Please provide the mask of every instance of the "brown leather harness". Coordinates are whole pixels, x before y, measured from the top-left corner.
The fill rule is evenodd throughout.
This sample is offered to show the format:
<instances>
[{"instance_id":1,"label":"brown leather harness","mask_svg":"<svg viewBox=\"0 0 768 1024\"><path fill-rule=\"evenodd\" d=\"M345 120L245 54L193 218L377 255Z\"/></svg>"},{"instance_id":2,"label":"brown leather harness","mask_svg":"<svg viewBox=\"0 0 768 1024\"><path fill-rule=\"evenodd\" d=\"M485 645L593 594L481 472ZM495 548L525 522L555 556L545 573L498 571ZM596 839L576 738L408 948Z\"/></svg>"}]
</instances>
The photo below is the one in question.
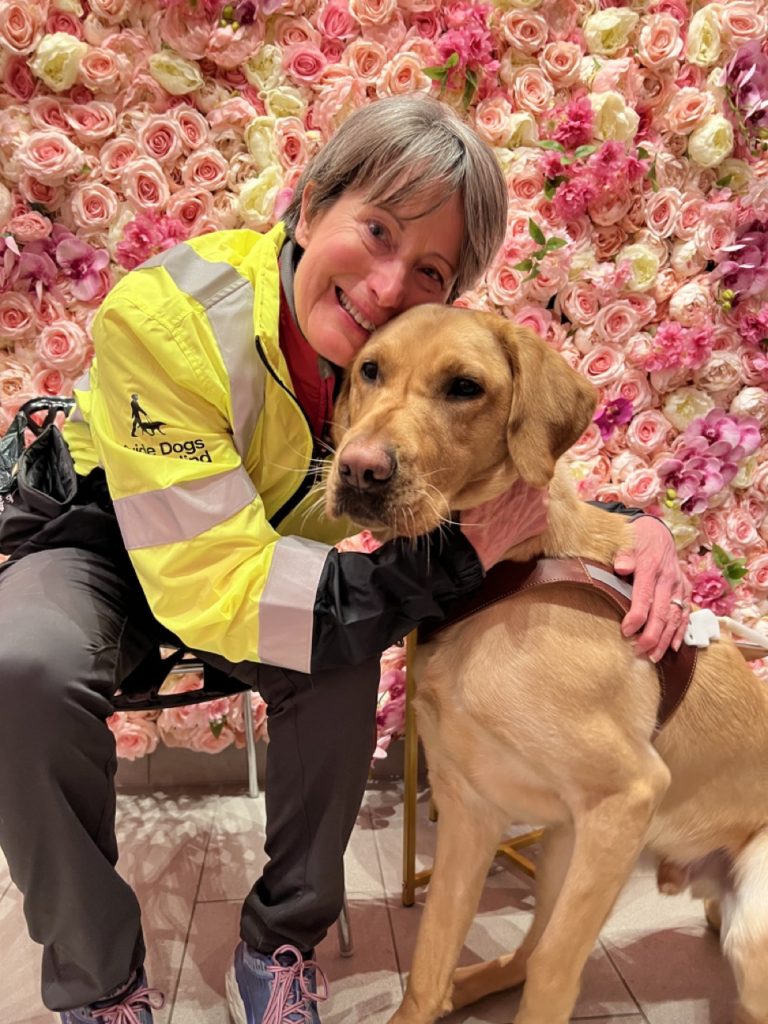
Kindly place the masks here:
<instances>
[{"instance_id":1,"label":"brown leather harness","mask_svg":"<svg viewBox=\"0 0 768 1024\"><path fill-rule=\"evenodd\" d=\"M602 597L623 618L630 606L631 586L625 579L615 576L611 567L584 559L574 558L541 558L525 562L506 561L499 563L488 572L480 588L452 608L444 620L420 625L418 636L420 642L426 642L448 627L501 600L534 589L563 584L584 588ZM694 674L697 658L697 648L683 643L677 653L670 648L656 666L660 688L660 699L657 714L656 732L664 726L683 700Z\"/></svg>"}]
</instances>

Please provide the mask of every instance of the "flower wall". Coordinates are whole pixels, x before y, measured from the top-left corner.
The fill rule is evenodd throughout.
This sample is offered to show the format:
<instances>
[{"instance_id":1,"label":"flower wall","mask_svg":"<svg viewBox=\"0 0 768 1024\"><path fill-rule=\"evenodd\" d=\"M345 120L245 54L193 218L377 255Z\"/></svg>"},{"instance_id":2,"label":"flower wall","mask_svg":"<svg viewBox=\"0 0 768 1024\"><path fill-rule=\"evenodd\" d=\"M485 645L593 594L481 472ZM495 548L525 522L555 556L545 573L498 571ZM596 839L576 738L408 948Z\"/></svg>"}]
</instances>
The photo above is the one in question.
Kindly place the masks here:
<instances>
[{"instance_id":1,"label":"flower wall","mask_svg":"<svg viewBox=\"0 0 768 1024\"><path fill-rule=\"evenodd\" d=\"M382 95L429 91L462 111L496 150L509 182L510 206L506 243L483 282L460 303L495 310L532 327L601 390L597 419L571 452L573 476L584 498L618 499L662 516L673 532L697 602L767 630L768 360L768 60L762 48L768 22L764 0L700 4L674 0L640 0L624 6L596 0L499 0L493 5L425 0L3 0L0 20L0 434L26 397L68 392L90 359L89 324L104 294L122 273L182 239L224 227L267 228L284 209L303 164L353 110ZM402 667L397 660L383 675L380 727L382 751L402 709ZM236 709L212 708L197 743L209 750L237 739ZM150 715L150 736L125 742L124 751L142 752L162 738L194 745L189 721L164 730Z\"/></svg>"}]
</instances>

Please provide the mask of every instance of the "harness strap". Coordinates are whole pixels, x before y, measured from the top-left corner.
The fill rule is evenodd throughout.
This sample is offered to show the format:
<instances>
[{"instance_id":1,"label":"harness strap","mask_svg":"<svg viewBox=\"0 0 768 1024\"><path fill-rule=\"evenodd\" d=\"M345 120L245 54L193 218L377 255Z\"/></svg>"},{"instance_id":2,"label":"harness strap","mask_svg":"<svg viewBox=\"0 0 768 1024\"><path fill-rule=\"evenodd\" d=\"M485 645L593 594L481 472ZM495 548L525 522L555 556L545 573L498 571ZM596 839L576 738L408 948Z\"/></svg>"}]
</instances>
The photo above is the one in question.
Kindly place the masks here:
<instances>
[{"instance_id":1,"label":"harness strap","mask_svg":"<svg viewBox=\"0 0 768 1024\"><path fill-rule=\"evenodd\" d=\"M630 606L632 589L630 583L614 574L610 566L580 558L540 558L524 562L502 561L490 569L479 589L455 605L444 620L423 623L418 629L418 640L422 643L432 639L445 629L502 600L531 590L554 585L576 586L598 594L623 618ZM694 674L697 657L697 648L683 644L677 653L670 648L656 666L660 688L660 698L657 713L656 732L664 726L683 700Z\"/></svg>"}]
</instances>

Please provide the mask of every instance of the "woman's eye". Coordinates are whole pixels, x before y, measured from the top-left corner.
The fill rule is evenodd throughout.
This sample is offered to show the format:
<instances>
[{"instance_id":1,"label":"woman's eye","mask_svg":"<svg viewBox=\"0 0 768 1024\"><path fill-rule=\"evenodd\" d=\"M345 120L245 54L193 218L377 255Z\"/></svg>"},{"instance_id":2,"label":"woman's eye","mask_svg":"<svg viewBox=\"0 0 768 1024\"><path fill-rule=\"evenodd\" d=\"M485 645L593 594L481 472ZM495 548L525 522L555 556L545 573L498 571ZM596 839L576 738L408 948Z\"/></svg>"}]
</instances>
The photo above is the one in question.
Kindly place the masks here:
<instances>
[{"instance_id":1,"label":"woman's eye","mask_svg":"<svg viewBox=\"0 0 768 1024\"><path fill-rule=\"evenodd\" d=\"M368 222L368 231L373 238L377 240L383 240L386 236L386 230L382 224L375 221Z\"/></svg>"},{"instance_id":2,"label":"woman's eye","mask_svg":"<svg viewBox=\"0 0 768 1024\"><path fill-rule=\"evenodd\" d=\"M481 396L484 392L483 387L476 381L470 378L458 377L452 380L448 388L447 395L452 398L465 399L469 399Z\"/></svg>"},{"instance_id":3,"label":"woman's eye","mask_svg":"<svg viewBox=\"0 0 768 1024\"><path fill-rule=\"evenodd\" d=\"M426 267L423 272L442 288L445 287L444 279L441 273L436 269L432 267Z\"/></svg>"},{"instance_id":4,"label":"woman's eye","mask_svg":"<svg viewBox=\"0 0 768 1024\"><path fill-rule=\"evenodd\" d=\"M375 381L378 376L378 366L376 362L372 361L366 361L362 364L360 372L362 377L366 380L371 381Z\"/></svg>"}]
</instances>

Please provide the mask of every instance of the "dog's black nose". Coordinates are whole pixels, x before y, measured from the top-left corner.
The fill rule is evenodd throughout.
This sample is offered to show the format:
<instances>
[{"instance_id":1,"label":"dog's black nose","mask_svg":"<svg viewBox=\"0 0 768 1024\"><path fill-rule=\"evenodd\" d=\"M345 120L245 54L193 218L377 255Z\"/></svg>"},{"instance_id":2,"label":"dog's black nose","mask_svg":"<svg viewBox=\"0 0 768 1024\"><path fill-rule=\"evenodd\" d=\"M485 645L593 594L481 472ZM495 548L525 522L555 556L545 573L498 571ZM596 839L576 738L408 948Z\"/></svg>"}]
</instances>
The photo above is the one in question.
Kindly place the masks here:
<instances>
[{"instance_id":1,"label":"dog's black nose","mask_svg":"<svg viewBox=\"0 0 768 1024\"><path fill-rule=\"evenodd\" d=\"M387 483L392 479L396 466L396 460L393 452L380 446L370 445L360 442L349 442L341 452L339 462L339 472L343 481L350 486L358 490L370 490Z\"/></svg>"}]
</instances>

